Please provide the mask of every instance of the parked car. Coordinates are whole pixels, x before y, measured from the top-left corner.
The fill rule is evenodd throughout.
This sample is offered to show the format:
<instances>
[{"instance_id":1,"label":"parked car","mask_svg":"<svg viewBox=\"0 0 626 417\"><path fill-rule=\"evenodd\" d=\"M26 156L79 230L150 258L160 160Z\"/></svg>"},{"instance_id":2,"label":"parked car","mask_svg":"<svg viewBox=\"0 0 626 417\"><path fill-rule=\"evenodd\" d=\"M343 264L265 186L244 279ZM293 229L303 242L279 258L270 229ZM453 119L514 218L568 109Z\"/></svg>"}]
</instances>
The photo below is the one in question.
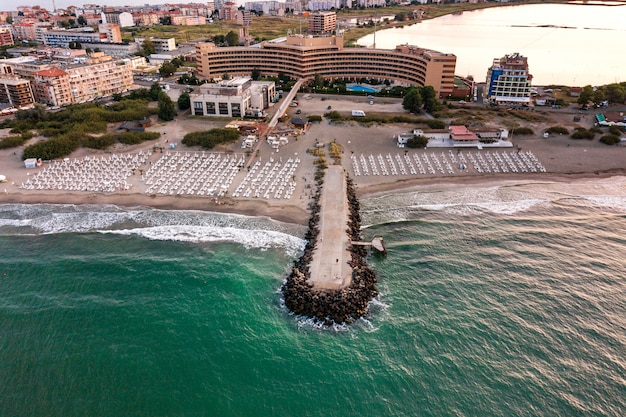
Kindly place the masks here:
<instances>
[{"instance_id":1,"label":"parked car","mask_svg":"<svg viewBox=\"0 0 626 417\"><path fill-rule=\"evenodd\" d=\"M301 114L301 109L298 109L296 112L296 114Z\"/></svg>"}]
</instances>

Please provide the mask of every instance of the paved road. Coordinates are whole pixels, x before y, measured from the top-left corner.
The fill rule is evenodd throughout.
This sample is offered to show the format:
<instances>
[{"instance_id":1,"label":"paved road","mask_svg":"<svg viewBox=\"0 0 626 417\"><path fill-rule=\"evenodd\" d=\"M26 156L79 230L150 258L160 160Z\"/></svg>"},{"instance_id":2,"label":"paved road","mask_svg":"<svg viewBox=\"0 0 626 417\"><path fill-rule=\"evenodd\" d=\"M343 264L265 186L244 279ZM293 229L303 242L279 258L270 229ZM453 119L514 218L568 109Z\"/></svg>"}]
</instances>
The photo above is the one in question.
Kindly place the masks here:
<instances>
[{"instance_id":1,"label":"paved road","mask_svg":"<svg viewBox=\"0 0 626 417\"><path fill-rule=\"evenodd\" d=\"M345 172L341 166L331 165L326 172L320 203L321 208L319 229L320 227L320 234L310 267L311 278L309 280L317 289L338 289L346 287L351 283L352 269L348 263L350 259L350 241L346 232L349 214L347 197Z\"/></svg>"}]
</instances>

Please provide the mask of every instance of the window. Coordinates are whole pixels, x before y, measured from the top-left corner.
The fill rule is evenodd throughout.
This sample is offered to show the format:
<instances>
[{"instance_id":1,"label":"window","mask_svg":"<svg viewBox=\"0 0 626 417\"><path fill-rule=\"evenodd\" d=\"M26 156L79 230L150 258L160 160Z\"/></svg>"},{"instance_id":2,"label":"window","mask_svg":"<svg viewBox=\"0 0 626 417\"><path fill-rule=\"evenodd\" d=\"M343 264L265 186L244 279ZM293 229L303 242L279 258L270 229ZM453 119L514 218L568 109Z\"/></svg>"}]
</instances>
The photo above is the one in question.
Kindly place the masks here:
<instances>
[{"instance_id":1,"label":"window","mask_svg":"<svg viewBox=\"0 0 626 417\"><path fill-rule=\"evenodd\" d=\"M215 115L216 114L216 110L215 103L211 102L207 102L206 105L207 110L207 114L211 115Z\"/></svg>"},{"instance_id":2,"label":"window","mask_svg":"<svg viewBox=\"0 0 626 417\"><path fill-rule=\"evenodd\" d=\"M241 117L241 107L239 103L231 103L231 113L232 117Z\"/></svg>"},{"instance_id":3,"label":"window","mask_svg":"<svg viewBox=\"0 0 626 417\"><path fill-rule=\"evenodd\" d=\"M228 115L228 103L219 103L219 114L222 115Z\"/></svg>"}]
</instances>

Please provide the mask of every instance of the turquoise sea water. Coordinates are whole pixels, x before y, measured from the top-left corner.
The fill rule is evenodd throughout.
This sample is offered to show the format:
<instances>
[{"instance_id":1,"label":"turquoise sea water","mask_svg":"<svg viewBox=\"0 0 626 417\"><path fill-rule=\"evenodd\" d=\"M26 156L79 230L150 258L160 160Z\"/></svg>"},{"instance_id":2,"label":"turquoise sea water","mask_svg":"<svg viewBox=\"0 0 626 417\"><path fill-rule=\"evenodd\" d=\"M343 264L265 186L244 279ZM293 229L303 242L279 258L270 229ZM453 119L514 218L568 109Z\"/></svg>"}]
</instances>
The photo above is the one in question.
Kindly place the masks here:
<instances>
[{"instance_id":1,"label":"turquoise sea water","mask_svg":"<svg viewBox=\"0 0 626 417\"><path fill-rule=\"evenodd\" d=\"M302 247L303 227L258 218L194 212L90 206L0 205L0 416L562 416L623 416L626 412L626 264L626 180L575 184L534 183L405 192L361 200L366 236L384 234L390 252L386 257L371 257L370 263L380 276L381 297L373 302L371 315L352 326L325 329L288 313L281 304L279 286Z\"/></svg>"}]
</instances>

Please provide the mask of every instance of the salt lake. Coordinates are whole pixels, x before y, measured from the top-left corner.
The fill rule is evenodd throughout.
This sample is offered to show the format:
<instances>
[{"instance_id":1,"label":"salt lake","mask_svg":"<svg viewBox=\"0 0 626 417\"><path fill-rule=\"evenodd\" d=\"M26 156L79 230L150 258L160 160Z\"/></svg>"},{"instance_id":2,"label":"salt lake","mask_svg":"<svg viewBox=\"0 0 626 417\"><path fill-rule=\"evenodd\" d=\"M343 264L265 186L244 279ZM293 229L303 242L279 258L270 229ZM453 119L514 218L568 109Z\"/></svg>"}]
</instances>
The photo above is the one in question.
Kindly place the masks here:
<instances>
[{"instance_id":1,"label":"salt lake","mask_svg":"<svg viewBox=\"0 0 626 417\"><path fill-rule=\"evenodd\" d=\"M615 3L601 4L585 3L516 5L477 10L428 20L409 26L378 31L376 37L376 48L391 49L400 44L409 44L457 55L456 75L472 75L478 81L483 81L494 59L517 51L528 58L529 67L535 85L561 84L574 86L597 85L626 81L626 56L622 50L622 43L626 36L626 3ZM358 40L359 45L373 47L374 35L369 35Z\"/></svg>"}]
</instances>

